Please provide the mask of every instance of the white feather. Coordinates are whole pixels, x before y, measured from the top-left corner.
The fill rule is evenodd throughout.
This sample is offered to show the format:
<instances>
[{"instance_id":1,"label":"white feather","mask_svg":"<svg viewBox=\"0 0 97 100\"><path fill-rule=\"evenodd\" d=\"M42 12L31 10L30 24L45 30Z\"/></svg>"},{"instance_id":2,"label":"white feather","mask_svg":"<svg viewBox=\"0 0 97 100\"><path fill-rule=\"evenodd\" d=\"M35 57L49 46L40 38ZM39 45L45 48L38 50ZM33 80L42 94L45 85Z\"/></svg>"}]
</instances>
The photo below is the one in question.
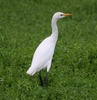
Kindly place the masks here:
<instances>
[{"instance_id":1,"label":"white feather","mask_svg":"<svg viewBox=\"0 0 97 100\"><path fill-rule=\"evenodd\" d=\"M34 54L32 61L31 67L28 69L27 74L31 75L31 76L35 74L36 72L41 70L42 69L47 67L47 72L48 72L51 66L51 64L54 52L55 47L58 37L58 31L57 24L56 24L58 19L65 17L66 16L61 16L65 14L61 12L58 12L53 15L51 24L52 28L52 34L41 42L41 43L37 48Z\"/></svg>"}]
</instances>

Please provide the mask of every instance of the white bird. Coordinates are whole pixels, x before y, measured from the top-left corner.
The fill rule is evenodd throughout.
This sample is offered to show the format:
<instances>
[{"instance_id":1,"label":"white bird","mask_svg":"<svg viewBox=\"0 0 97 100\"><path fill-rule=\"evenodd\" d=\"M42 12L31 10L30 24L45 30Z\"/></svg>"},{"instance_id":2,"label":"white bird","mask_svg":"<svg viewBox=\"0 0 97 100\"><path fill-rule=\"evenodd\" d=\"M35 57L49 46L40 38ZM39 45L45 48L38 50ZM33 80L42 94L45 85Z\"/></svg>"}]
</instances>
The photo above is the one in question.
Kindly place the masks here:
<instances>
[{"instance_id":1,"label":"white bird","mask_svg":"<svg viewBox=\"0 0 97 100\"><path fill-rule=\"evenodd\" d=\"M31 67L27 70L27 74L31 75L32 77L36 72L40 71L39 76L41 84L42 85L43 85L43 81L41 75L41 69L47 68L46 73L46 87L48 83L48 73L50 69L51 65L54 52L54 51L58 37L58 30L57 23L58 19L60 19L67 16L72 16L72 14L66 14L61 12L57 12L53 15L51 23L52 30L52 34L41 42L39 46L37 48L34 54L32 61Z\"/></svg>"}]
</instances>

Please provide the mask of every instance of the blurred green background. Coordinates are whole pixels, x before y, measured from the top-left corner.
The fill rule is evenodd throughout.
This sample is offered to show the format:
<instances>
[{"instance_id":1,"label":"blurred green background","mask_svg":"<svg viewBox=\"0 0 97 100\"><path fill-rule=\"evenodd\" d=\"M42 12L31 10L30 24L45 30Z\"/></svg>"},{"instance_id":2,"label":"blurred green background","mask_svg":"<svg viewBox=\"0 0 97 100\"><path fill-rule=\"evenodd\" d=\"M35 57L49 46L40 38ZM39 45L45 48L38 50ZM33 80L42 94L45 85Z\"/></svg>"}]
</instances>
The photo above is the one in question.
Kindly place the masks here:
<instances>
[{"instance_id":1,"label":"blurred green background","mask_svg":"<svg viewBox=\"0 0 97 100\"><path fill-rule=\"evenodd\" d=\"M1 100L97 100L97 0L40 0L42 1L36 0L0 0L0 91L1 89L0 96ZM66 13L71 13L73 14L72 18L65 18L58 21L59 34L59 38L56 47L54 57L52 62L52 66L49 72L49 83L48 90L46 90L46 87L41 87L39 82L38 75L40 73L37 73L32 77L26 74L27 69L29 68L32 60L33 55L35 50L42 40L51 34L51 19L54 13L59 11ZM43 77L45 77L45 70L43 70Z\"/></svg>"}]
</instances>

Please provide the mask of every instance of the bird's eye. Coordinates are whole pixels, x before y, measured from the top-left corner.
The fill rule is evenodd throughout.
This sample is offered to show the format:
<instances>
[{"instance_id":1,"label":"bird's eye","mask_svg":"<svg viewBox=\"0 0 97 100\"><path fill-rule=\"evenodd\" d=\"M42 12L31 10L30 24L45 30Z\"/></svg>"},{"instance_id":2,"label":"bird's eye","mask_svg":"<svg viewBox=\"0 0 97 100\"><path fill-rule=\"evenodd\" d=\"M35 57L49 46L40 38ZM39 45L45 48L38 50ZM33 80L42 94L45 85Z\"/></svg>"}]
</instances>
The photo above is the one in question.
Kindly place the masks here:
<instances>
[{"instance_id":1,"label":"bird's eye","mask_svg":"<svg viewBox=\"0 0 97 100\"><path fill-rule=\"evenodd\" d=\"M60 16L63 16L63 14L60 14Z\"/></svg>"}]
</instances>

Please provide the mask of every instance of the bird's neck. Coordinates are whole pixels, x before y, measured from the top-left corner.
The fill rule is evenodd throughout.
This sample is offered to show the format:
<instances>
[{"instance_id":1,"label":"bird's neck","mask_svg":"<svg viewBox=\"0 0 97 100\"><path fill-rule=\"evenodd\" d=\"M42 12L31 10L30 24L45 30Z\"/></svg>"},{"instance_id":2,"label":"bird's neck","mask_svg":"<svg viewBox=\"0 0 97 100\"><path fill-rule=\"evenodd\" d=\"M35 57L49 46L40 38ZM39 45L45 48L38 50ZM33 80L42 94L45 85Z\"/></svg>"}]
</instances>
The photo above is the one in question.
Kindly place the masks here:
<instances>
[{"instance_id":1,"label":"bird's neck","mask_svg":"<svg viewBox=\"0 0 97 100\"><path fill-rule=\"evenodd\" d=\"M57 23L57 19L53 18L52 19L51 25L52 29L52 34L51 35L56 42L58 38L58 30Z\"/></svg>"}]
</instances>

